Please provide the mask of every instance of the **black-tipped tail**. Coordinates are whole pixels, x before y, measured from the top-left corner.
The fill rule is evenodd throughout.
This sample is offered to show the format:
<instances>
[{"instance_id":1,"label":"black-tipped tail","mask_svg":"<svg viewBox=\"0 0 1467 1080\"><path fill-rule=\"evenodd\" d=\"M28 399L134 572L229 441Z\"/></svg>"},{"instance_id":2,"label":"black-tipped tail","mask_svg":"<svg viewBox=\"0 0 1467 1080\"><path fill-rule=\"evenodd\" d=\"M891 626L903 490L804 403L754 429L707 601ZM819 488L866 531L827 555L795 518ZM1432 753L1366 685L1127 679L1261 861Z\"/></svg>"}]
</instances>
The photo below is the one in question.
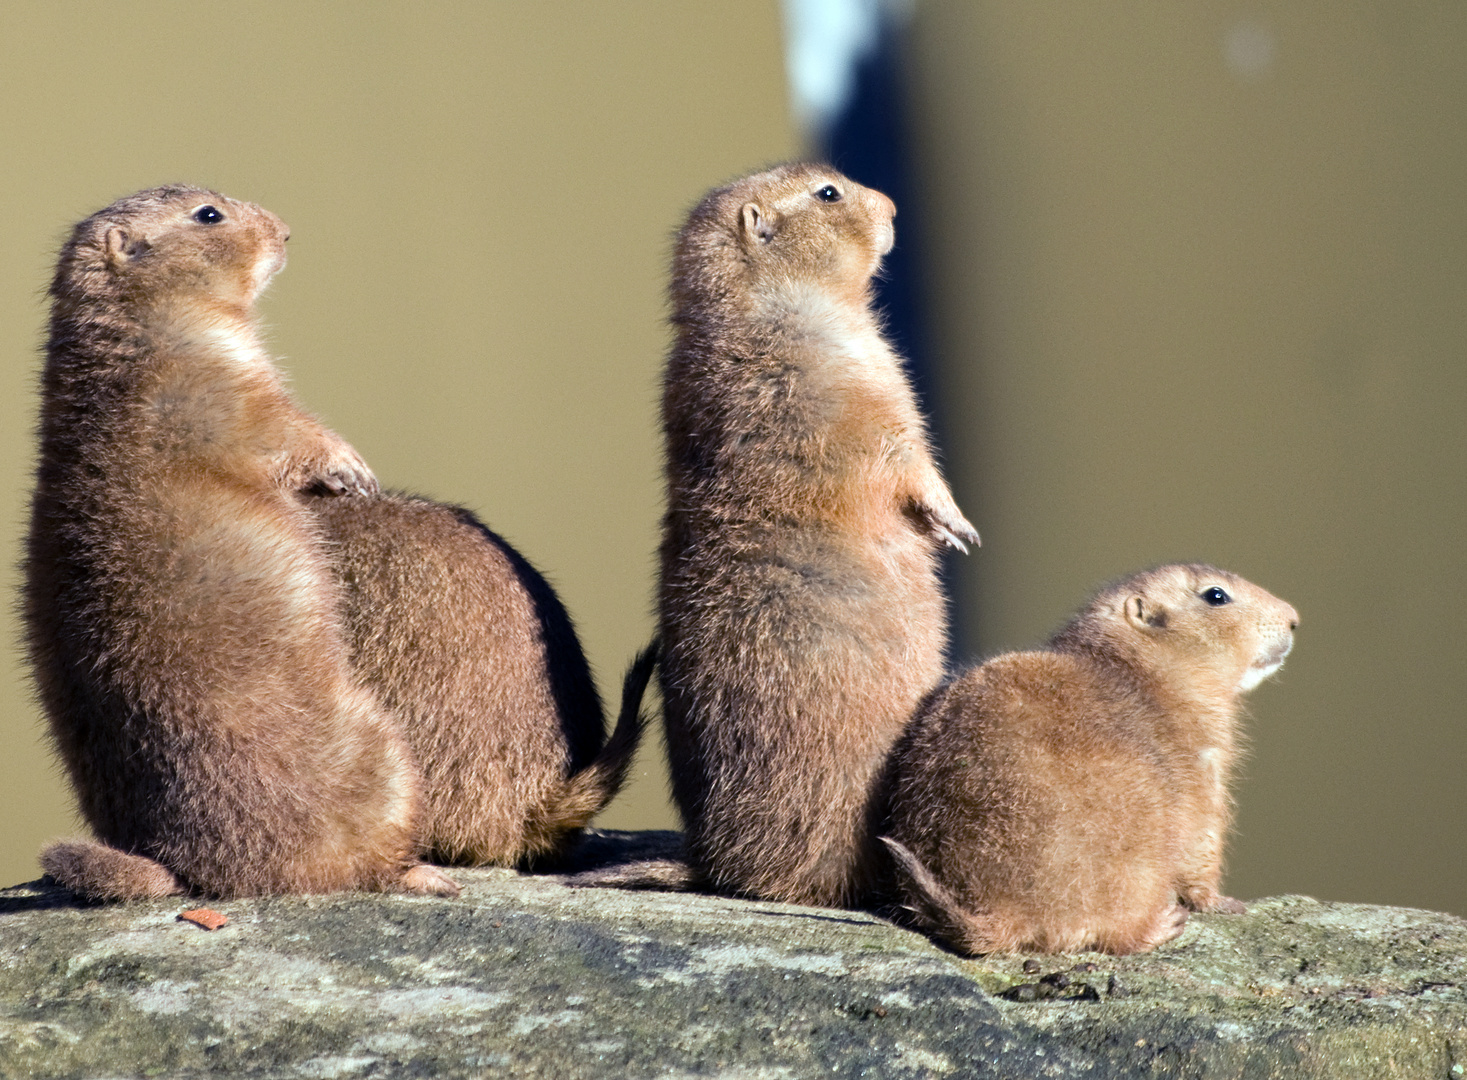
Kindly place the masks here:
<instances>
[{"instance_id":1,"label":"black-tipped tail","mask_svg":"<svg viewBox=\"0 0 1467 1080\"><path fill-rule=\"evenodd\" d=\"M906 907L918 925L955 951L967 955L978 955L994 951L992 936L988 921L983 915L966 910L909 849L889 837L880 837L897 863L899 879L905 878L903 893L908 901Z\"/></svg>"},{"instance_id":2,"label":"black-tipped tail","mask_svg":"<svg viewBox=\"0 0 1467 1080\"><path fill-rule=\"evenodd\" d=\"M655 639L635 659L624 677L621 708L615 727L595 759L566 780L536 819L526 825L526 849L533 853L553 851L567 834L588 824L619 792L625 781L647 723L641 705L658 658L659 642Z\"/></svg>"}]
</instances>

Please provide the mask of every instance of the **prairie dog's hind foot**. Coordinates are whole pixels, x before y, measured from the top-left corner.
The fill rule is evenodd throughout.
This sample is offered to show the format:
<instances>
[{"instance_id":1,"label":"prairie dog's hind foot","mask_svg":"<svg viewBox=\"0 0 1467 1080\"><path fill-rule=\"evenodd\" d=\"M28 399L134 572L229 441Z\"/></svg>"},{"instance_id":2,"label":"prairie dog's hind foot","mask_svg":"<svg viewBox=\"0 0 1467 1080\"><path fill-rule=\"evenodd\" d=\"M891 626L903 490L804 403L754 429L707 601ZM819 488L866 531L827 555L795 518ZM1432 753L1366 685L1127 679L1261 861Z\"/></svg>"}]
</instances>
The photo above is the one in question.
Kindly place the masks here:
<instances>
[{"instance_id":1,"label":"prairie dog's hind foot","mask_svg":"<svg viewBox=\"0 0 1467 1080\"><path fill-rule=\"evenodd\" d=\"M128 853L93 841L59 841L46 846L38 859L44 872L56 882L88 900L115 901L153 899L183 894L186 890L182 882L164 866L147 857Z\"/></svg>"},{"instance_id":2,"label":"prairie dog's hind foot","mask_svg":"<svg viewBox=\"0 0 1467 1080\"><path fill-rule=\"evenodd\" d=\"M408 868L395 883L395 888L391 890L416 895L426 895L452 898L460 895L462 887L440 869L428 864L420 863Z\"/></svg>"},{"instance_id":3,"label":"prairie dog's hind foot","mask_svg":"<svg viewBox=\"0 0 1467 1080\"><path fill-rule=\"evenodd\" d=\"M1185 905L1178 903L1162 910L1148 932L1130 948L1120 949L1110 948L1105 951L1120 953L1135 951L1148 951L1181 935L1190 916L1190 911Z\"/></svg>"}]
</instances>

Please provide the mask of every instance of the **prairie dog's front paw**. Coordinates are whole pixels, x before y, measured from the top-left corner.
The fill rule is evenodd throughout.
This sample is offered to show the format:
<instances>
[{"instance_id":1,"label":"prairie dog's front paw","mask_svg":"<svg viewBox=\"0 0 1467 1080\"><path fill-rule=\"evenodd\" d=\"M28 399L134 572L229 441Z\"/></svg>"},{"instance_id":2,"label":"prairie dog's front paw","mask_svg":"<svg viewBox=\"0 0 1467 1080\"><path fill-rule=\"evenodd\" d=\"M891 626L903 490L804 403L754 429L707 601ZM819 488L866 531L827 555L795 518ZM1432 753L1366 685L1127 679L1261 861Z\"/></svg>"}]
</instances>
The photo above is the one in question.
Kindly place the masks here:
<instances>
[{"instance_id":1,"label":"prairie dog's front paw","mask_svg":"<svg viewBox=\"0 0 1467 1080\"><path fill-rule=\"evenodd\" d=\"M980 536L974 526L968 522L956 505L949 499L937 501L919 501L914 504L914 513L925 530L942 543L957 549L965 554L969 551L969 544L976 546L981 544Z\"/></svg>"},{"instance_id":2,"label":"prairie dog's front paw","mask_svg":"<svg viewBox=\"0 0 1467 1080\"><path fill-rule=\"evenodd\" d=\"M299 474L289 486L316 495L370 495L378 493L380 486L374 474L354 448L344 441L336 440L328 451L315 460L302 463L298 470Z\"/></svg>"}]
</instances>

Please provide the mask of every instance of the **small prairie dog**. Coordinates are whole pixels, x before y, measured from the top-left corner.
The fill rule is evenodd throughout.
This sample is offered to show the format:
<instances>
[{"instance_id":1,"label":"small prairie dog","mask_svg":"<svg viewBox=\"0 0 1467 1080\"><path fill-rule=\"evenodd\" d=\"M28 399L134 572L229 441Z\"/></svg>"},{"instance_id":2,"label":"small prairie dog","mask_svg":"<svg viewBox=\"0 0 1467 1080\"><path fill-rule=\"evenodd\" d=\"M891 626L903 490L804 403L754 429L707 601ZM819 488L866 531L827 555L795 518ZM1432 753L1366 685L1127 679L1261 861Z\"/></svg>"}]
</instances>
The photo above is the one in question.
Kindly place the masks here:
<instances>
[{"instance_id":1,"label":"small prairie dog","mask_svg":"<svg viewBox=\"0 0 1467 1080\"><path fill-rule=\"evenodd\" d=\"M42 392L39 455L25 569L24 618L38 694L86 820L100 841L57 842L42 852L42 867L59 882L93 899L130 899L194 891L219 896L373 888L453 895L458 887L439 871L414 861L421 780L395 721L351 672L339 618L340 595L315 522L295 496L306 489L367 495L377 483L353 448L294 405L257 336L253 303L285 259L286 225L257 206L194 187L167 186L128 196L79 223L59 255Z\"/></svg>"},{"instance_id":2,"label":"small prairie dog","mask_svg":"<svg viewBox=\"0 0 1467 1080\"><path fill-rule=\"evenodd\" d=\"M1231 816L1229 790L1241 696L1279 669L1291 648L1298 617L1293 608L1255 585L1211 566L1187 564L1149 570L1104 589L1041 650L1001 655L949 682L925 705L894 753L888 843L896 857L899 891L920 925L963 954L1024 950L1060 952L1094 949L1114 953L1145 951L1179 934L1190 911L1242 912L1245 905L1220 893L1222 851Z\"/></svg>"},{"instance_id":3,"label":"small prairie dog","mask_svg":"<svg viewBox=\"0 0 1467 1080\"><path fill-rule=\"evenodd\" d=\"M909 383L871 308L871 279L894 241L892 201L824 166L790 163L715 189L692 211L676 242L671 297L676 335L665 371L663 414L667 495L659 595L662 691L672 788L683 819L690 867L703 882L720 891L802 903L836 905L857 902L875 885L877 780L890 750L918 703L941 678L947 623L936 570L939 548L978 542L938 470Z\"/></svg>"},{"instance_id":4,"label":"small prairie dog","mask_svg":"<svg viewBox=\"0 0 1467 1080\"><path fill-rule=\"evenodd\" d=\"M524 858L559 855L621 787L643 727L637 705L650 674L650 654L629 675L628 702L610 739L605 741L602 706L570 618L546 580L508 544L464 509L398 493L359 498L309 497L305 503L323 524L328 551L344 590L346 634L355 671L398 719L424 778L420 842L434 863L510 865Z\"/></svg>"}]
</instances>

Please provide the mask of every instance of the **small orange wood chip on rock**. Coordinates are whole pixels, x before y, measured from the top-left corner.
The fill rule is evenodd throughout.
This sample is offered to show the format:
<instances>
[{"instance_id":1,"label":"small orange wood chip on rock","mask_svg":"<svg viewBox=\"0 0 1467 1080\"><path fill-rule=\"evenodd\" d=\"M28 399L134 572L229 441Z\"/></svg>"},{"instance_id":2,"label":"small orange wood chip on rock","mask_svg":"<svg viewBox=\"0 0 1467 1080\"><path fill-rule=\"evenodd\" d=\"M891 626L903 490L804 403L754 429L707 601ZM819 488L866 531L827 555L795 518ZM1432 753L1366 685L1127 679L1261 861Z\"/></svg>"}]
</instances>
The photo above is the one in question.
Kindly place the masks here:
<instances>
[{"instance_id":1,"label":"small orange wood chip on rock","mask_svg":"<svg viewBox=\"0 0 1467 1080\"><path fill-rule=\"evenodd\" d=\"M198 908L185 911L178 915L179 921L188 921L207 930L215 930L227 924L229 919L220 912L207 908Z\"/></svg>"}]
</instances>

